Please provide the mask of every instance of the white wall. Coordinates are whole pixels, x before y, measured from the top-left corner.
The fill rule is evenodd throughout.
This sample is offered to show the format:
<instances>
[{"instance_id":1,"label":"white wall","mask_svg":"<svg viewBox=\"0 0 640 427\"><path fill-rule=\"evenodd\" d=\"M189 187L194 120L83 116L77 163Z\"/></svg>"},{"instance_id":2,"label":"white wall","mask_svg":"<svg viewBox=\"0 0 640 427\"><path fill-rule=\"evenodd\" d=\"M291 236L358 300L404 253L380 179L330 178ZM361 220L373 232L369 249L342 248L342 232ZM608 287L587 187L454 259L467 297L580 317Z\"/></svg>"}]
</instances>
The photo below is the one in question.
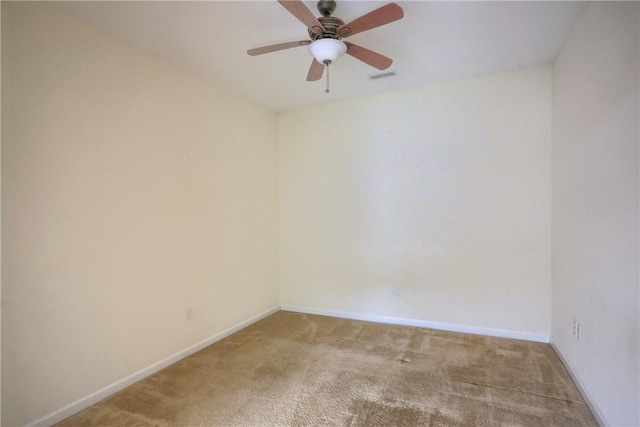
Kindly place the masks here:
<instances>
[{"instance_id":1,"label":"white wall","mask_svg":"<svg viewBox=\"0 0 640 427\"><path fill-rule=\"evenodd\" d=\"M541 67L453 82L289 112L279 115L280 229L280 286L282 306L363 315L374 315L528 333L548 337L550 330L550 205L551 67ZM392 286L401 286L402 296L393 296Z\"/></svg>"},{"instance_id":2,"label":"white wall","mask_svg":"<svg viewBox=\"0 0 640 427\"><path fill-rule=\"evenodd\" d=\"M637 2L595 2L589 4L578 19L554 65L553 87L553 281L552 341L561 352L579 381L597 407L600 416L609 425L640 425L639 318L639 159L639 116L639 6ZM582 324L582 342L573 338L572 325L574 317Z\"/></svg>"},{"instance_id":3,"label":"white wall","mask_svg":"<svg viewBox=\"0 0 640 427\"><path fill-rule=\"evenodd\" d=\"M277 115L259 108L141 50L124 43L47 5L21 2L2 2L2 250L2 426L13 426L29 422L245 320L278 305L277 268ZM194 320L185 320L185 308L193 307Z\"/></svg>"}]
</instances>

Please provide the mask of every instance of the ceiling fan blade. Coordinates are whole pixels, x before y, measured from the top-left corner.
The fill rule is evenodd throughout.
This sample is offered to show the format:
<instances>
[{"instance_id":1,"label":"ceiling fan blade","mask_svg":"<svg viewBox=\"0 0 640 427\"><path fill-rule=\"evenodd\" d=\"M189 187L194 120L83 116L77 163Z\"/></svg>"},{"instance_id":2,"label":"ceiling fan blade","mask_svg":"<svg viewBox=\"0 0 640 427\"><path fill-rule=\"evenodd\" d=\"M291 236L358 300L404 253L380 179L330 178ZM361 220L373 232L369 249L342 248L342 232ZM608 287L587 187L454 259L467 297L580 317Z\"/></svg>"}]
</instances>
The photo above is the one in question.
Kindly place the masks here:
<instances>
[{"instance_id":1,"label":"ceiling fan blade","mask_svg":"<svg viewBox=\"0 0 640 427\"><path fill-rule=\"evenodd\" d=\"M324 71L325 65L319 62L314 58L309 69L308 74L306 80L309 81L316 81L321 79Z\"/></svg>"},{"instance_id":2,"label":"ceiling fan blade","mask_svg":"<svg viewBox=\"0 0 640 427\"><path fill-rule=\"evenodd\" d=\"M298 41L288 42L270 45L252 49L247 50L247 54L251 56L255 56L273 52L282 50L301 46L310 44L312 42L309 40L304 40L302 41Z\"/></svg>"},{"instance_id":3,"label":"ceiling fan blade","mask_svg":"<svg viewBox=\"0 0 640 427\"><path fill-rule=\"evenodd\" d=\"M393 60L383 55L360 46L354 44L349 42L344 42L347 46L347 51L346 53L380 70L383 70L389 68L393 62Z\"/></svg>"},{"instance_id":4,"label":"ceiling fan blade","mask_svg":"<svg viewBox=\"0 0 640 427\"><path fill-rule=\"evenodd\" d=\"M364 15L340 27L336 30L336 34L343 38L396 21L404 17L403 9L395 3L390 3ZM343 35L340 33L346 30Z\"/></svg>"},{"instance_id":5,"label":"ceiling fan blade","mask_svg":"<svg viewBox=\"0 0 640 427\"><path fill-rule=\"evenodd\" d=\"M318 27L321 31L325 31L325 28L304 3L300 0L278 0L278 2L293 15L299 20L303 23L309 28Z\"/></svg>"}]
</instances>

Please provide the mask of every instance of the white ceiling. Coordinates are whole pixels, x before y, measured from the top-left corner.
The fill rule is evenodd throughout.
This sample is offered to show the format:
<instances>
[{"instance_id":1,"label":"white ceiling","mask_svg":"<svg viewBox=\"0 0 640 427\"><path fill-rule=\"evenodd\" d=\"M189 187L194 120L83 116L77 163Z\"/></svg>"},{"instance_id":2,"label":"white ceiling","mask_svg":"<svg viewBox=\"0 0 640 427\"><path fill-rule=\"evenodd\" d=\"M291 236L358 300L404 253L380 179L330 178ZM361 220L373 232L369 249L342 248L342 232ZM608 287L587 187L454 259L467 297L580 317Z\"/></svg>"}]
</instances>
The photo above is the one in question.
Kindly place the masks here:
<instances>
[{"instance_id":1,"label":"white ceiling","mask_svg":"<svg viewBox=\"0 0 640 427\"><path fill-rule=\"evenodd\" d=\"M395 77L373 80L367 77L380 72L346 54L331 66L331 94L324 94L325 79L315 82L305 82L306 74L312 59L305 46L254 57L246 55L246 49L282 42L308 39L305 26L275 1L258 1L94 1L54 2L58 6L70 11L118 36L229 88L275 111L283 111L338 100L415 87L450 80L551 63L557 54L574 20L583 6L583 2L528 2L518 1L484 2L479 1L461 2L399 1L405 15L402 20L349 37L349 41L379 52L395 60L390 69L398 73ZM375 1L339 1L334 15L348 22L387 3ZM306 1L307 6L318 16L314 1Z\"/></svg>"}]
</instances>

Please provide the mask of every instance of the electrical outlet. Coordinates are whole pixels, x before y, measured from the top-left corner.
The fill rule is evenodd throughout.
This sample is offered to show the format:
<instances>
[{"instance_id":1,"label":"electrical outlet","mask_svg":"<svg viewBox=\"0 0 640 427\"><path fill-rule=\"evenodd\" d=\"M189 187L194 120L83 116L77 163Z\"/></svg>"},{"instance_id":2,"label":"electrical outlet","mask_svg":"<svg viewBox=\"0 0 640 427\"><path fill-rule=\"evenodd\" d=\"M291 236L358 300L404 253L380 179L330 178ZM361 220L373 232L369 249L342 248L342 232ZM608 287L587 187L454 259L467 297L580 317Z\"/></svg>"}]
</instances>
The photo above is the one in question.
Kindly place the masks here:
<instances>
[{"instance_id":1,"label":"electrical outlet","mask_svg":"<svg viewBox=\"0 0 640 427\"><path fill-rule=\"evenodd\" d=\"M185 310L185 320L189 320L193 319L193 309L190 307Z\"/></svg>"},{"instance_id":2,"label":"electrical outlet","mask_svg":"<svg viewBox=\"0 0 640 427\"><path fill-rule=\"evenodd\" d=\"M573 322L573 326L572 330L574 337L579 341L583 340L582 339L582 330L580 322L576 319L574 317Z\"/></svg>"},{"instance_id":3,"label":"electrical outlet","mask_svg":"<svg viewBox=\"0 0 640 427\"><path fill-rule=\"evenodd\" d=\"M392 291L393 295L397 296L401 296L402 292L402 288L400 286L396 285L392 287Z\"/></svg>"}]
</instances>

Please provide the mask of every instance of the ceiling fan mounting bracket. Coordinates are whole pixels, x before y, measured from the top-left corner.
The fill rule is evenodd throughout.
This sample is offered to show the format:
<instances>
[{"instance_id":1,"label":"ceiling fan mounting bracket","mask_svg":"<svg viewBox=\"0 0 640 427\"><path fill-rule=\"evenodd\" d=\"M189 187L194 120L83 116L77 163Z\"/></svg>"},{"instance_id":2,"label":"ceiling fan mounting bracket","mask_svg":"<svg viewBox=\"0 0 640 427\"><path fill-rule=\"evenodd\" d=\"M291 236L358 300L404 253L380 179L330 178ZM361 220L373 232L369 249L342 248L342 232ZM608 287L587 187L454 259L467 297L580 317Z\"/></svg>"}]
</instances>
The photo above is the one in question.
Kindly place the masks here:
<instances>
[{"instance_id":1,"label":"ceiling fan mounting bracket","mask_svg":"<svg viewBox=\"0 0 640 427\"><path fill-rule=\"evenodd\" d=\"M319 0L317 4L317 8L321 15L327 17L325 16L330 16L335 11L336 5L336 1L334 0Z\"/></svg>"},{"instance_id":2,"label":"ceiling fan mounting bracket","mask_svg":"<svg viewBox=\"0 0 640 427\"><path fill-rule=\"evenodd\" d=\"M319 27L312 27L308 29L308 32L309 36L312 40L316 40L323 37L323 30Z\"/></svg>"},{"instance_id":3,"label":"ceiling fan mounting bracket","mask_svg":"<svg viewBox=\"0 0 640 427\"><path fill-rule=\"evenodd\" d=\"M341 30L340 33L336 34L336 38L341 39L341 38L345 38L350 36L351 32L348 28L345 28Z\"/></svg>"}]
</instances>

